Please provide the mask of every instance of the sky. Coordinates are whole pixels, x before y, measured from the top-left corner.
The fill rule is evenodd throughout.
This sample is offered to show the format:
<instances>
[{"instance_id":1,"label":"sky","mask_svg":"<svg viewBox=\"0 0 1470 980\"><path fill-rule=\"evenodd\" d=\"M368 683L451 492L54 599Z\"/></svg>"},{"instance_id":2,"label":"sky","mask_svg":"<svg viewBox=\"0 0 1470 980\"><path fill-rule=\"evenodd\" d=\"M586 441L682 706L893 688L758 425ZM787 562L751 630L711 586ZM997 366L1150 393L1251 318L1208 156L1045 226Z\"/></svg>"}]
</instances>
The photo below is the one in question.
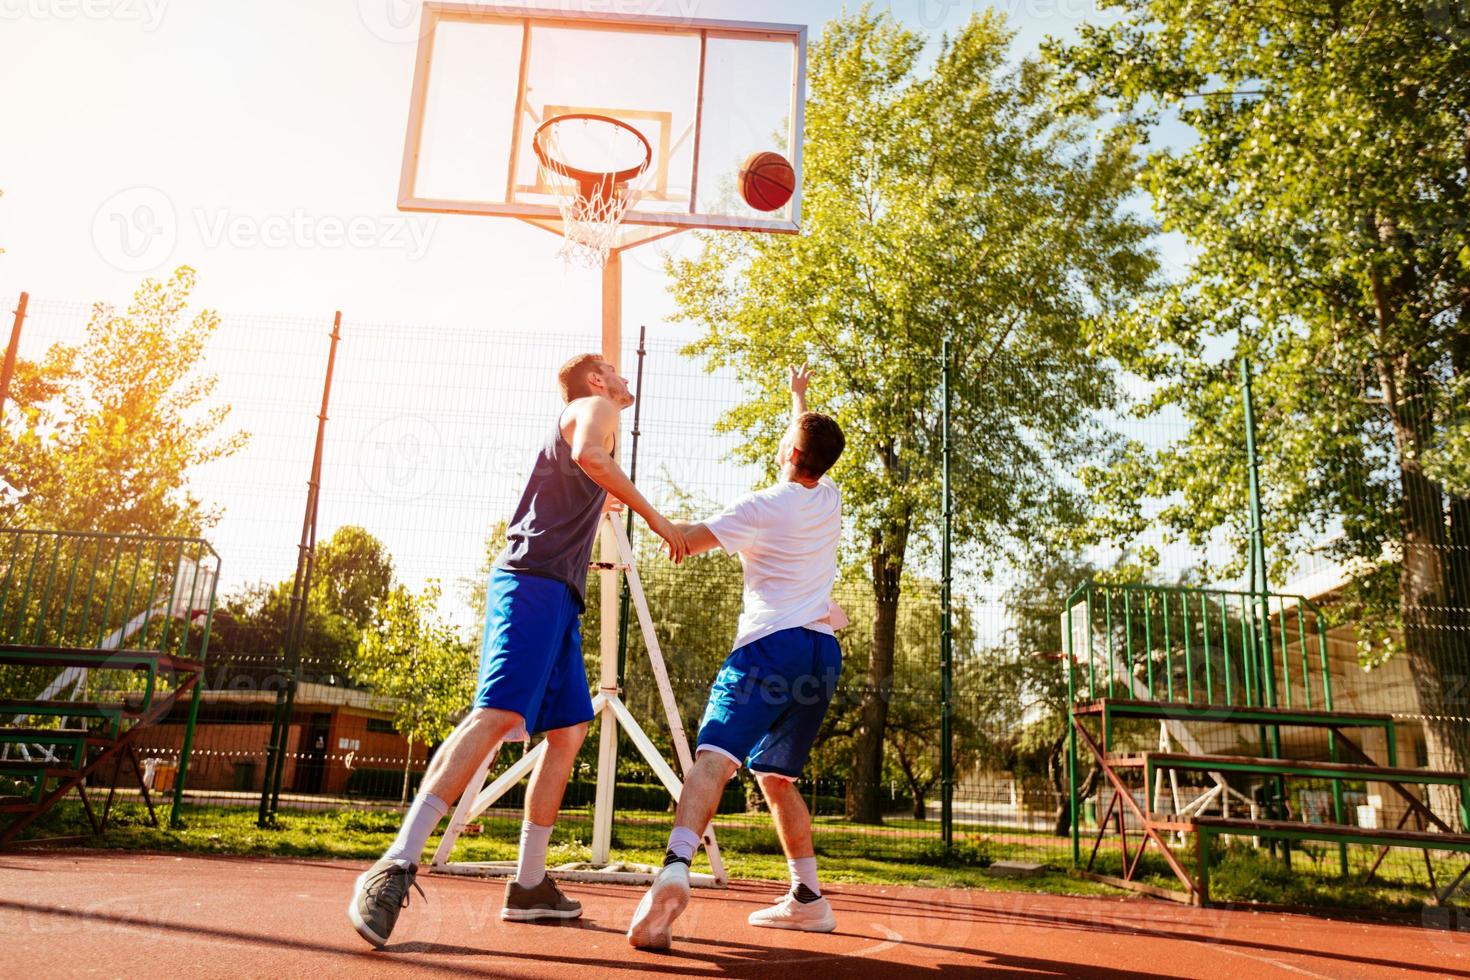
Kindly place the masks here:
<instances>
[{"instance_id":1,"label":"sky","mask_svg":"<svg viewBox=\"0 0 1470 980\"><path fill-rule=\"evenodd\" d=\"M417 36L418 2L404 0L0 0L0 271L0 301L27 290L39 312L27 328L21 354L34 358L54 339L75 339L94 300L124 303L142 278L188 263L200 273L194 305L220 310L227 320L209 354L240 426L253 433L250 453L202 472L196 486L227 513L212 535L226 559L226 584L289 575L332 312L344 313L343 367L334 407L321 534L354 521L385 537L410 582L472 573L488 519L511 502L541 418L555 412L555 394L523 378L556 365L544 342L558 337L567 349L596 348L600 333L601 277L558 261L554 236L510 219L398 213L396 202ZM531 6L809 24L815 35L843 6L835 0L538 0ZM663 252L688 249L688 236L627 253L623 311L629 337L647 322L670 358L692 328L667 324L674 310L663 272ZM715 496L753 478L728 462L729 439L703 437L726 402L712 389L693 417L667 417L663 431L700 444L685 485ZM1006 0L998 6L1016 29L1015 55L1029 54L1046 35L1070 36L1085 19L1106 19L1091 0ZM936 39L990 5L976 0L888 0L874 4ZM523 365L514 377L456 377L456 366ZM1166 268L1186 260L1177 241L1164 241ZM428 447L457 463L418 467ZM678 442L661 452L678 466Z\"/></svg>"},{"instance_id":2,"label":"sky","mask_svg":"<svg viewBox=\"0 0 1470 980\"><path fill-rule=\"evenodd\" d=\"M462 322L509 308L528 329L577 330L598 312L596 276L571 273L547 257L557 243L539 229L497 219L399 214L395 206L415 43L417 4L408 0L262 0L230 5L211 0L0 0L0 74L7 97L0 101L0 239L0 296L21 291L80 300L128 296L141 275L188 261L201 273L199 302L225 311L302 314L341 309L350 318L419 323ZM685 13L699 17L807 23L816 31L843 6L828 0L544 0L537 6ZM1069 35L1085 16L1100 17L1090 0L1006 0L1001 7L1018 29L1017 51L1030 51L1045 34ZM655 249L630 252L624 302L630 317L659 320L670 310ZM957 29L982 5L976 0L886 0L882 3L909 26L935 34Z\"/></svg>"}]
</instances>

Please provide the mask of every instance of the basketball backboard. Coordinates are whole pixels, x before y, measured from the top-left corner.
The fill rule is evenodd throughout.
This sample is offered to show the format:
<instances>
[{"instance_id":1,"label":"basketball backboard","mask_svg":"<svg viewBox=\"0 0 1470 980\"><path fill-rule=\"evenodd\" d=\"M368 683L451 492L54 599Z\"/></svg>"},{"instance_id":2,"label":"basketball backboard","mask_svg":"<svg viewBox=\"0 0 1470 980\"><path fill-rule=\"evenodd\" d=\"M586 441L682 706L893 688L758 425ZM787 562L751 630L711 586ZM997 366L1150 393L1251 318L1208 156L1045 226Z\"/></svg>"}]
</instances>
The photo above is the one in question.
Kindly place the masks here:
<instances>
[{"instance_id":1,"label":"basketball backboard","mask_svg":"<svg viewBox=\"0 0 1470 980\"><path fill-rule=\"evenodd\" d=\"M541 174L532 141L538 128L550 118L579 112L612 117L640 130L653 149L652 164L642 191L627 214L614 247L620 249L693 228L792 234L799 231L807 31L800 26L554 10L484 4L425 2L399 194L400 210L515 217L561 234L563 230L558 201ZM797 193L789 204L775 212L758 212L742 199L737 182L741 163L758 151L776 151L788 157L797 173Z\"/></svg>"}]
</instances>

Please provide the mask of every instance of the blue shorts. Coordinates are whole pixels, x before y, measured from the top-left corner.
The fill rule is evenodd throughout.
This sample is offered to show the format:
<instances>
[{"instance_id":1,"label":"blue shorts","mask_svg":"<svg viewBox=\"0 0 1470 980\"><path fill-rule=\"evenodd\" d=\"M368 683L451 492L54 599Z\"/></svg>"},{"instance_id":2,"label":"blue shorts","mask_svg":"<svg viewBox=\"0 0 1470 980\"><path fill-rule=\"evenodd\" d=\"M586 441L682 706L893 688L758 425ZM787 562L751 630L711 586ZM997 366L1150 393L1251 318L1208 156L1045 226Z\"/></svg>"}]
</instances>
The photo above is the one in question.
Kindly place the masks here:
<instances>
[{"instance_id":1,"label":"blue shorts","mask_svg":"<svg viewBox=\"0 0 1470 980\"><path fill-rule=\"evenodd\" d=\"M731 652L713 684L697 740L699 751L717 751L754 772L772 773L795 779L801 775L837 687L842 659L838 641L831 635L801 627L776 632Z\"/></svg>"},{"instance_id":2,"label":"blue shorts","mask_svg":"<svg viewBox=\"0 0 1470 980\"><path fill-rule=\"evenodd\" d=\"M591 721L593 713L580 640L581 602L566 583L544 577L494 568L487 582L486 613L475 707L500 709L521 715L529 733L558 730Z\"/></svg>"}]
</instances>

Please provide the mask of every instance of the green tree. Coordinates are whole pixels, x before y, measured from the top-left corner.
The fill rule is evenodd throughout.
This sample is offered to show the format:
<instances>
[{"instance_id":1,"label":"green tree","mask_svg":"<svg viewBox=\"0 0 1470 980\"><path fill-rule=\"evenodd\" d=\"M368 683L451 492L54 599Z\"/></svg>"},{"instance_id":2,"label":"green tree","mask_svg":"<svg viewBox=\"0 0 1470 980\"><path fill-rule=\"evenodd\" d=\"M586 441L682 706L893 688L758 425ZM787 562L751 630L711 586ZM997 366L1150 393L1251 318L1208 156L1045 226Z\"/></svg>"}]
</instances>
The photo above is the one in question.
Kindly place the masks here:
<instances>
[{"instance_id":1,"label":"green tree","mask_svg":"<svg viewBox=\"0 0 1470 980\"><path fill-rule=\"evenodd\" d=\"M347 525L337 529L329 539L318 546L314 561L312 586L326 610L345 618L359 629L367 628L375 610L387 595L393 580L393 562L382 542L362 527Z\"/></svg>"},{"instance_id":2,"label":"green tree","mask_svg":"<svg viewBox=\"0 0 1470 980\"><path fill-rule=\"evenodd\" d=\"M886 767L908 790L914 819L926 820L928 799L942 780L941 747L943 706L937 668L941 646L939 590L935 582L919 580L904 585L909 600L901 605L894 660L908 669L897 669L901 679L894 684L888 715ZM981 713L973 710L983 694L970 607L962 597L956 597L953 621L954 670L952 691L951 740L954 771L957 775L976 768L988 747Z\"/></svg>"},{"instance_id":3,"label":"green tree","mask_svg":"<svg viewBox=\"0 0 1470 980\"><path fill-rule=\"evenodd\" d=\"M1089 419L1115 398L1112 374L1086 350L1083 328L1089 317L1124 302L1152 277L1156 264L1146 244L1150 229L1124 211L1136 167L1127 133L1094 139L1088 113L1060 114L1049 108L1050 77L1037 63L1008 64L1009 35L999 15L978 16L931 53L922 37L867 9L835 21L811 51L805 230L801 237L708 235L701 256L671 266L681 316L705 327L704 337L691 348L713 368L734 366L749 385L751 398L728 414L722 427L746 434L745 460L769 461L788 418L786 378L774 368L810 356L817 373L815 407L836 414L848 434L848 450L833 475L843 487L852 542L870 579L872 627L847 802L850 819L877 822L899 602L906 563L930 541L939 510L940 342L947 333L957 349L954 426L957 541L984 545L986 560L1040 539L1044 528L1075 521L1076 496L1055 475L1099 436Z\"/></svg>"},{"instance_id":4,"label":"green tree","mask_svg":"<svg viewBox=\"0 0 1470 980\"><path fill-rule=\"evenodd\" d=\"M349 669L354 680L393 702L395 728L409 743L405 761L402 803L406 805L414 742L436 743L447 737L472 701L476 676L474 652L438 614L440 587L432 581L417 595L400 585L390 590L377 608L372 621L362 638Z\"/></svg>"},{"instance_id":5,"label":"green tree","mask_svg":"<svg viewBox=\"0 0 1470 980\"><path fill-rule=\"evenodd\" d=\"M1171 116L1190 129L1186 147L1157 149L1143 173L1165 227L1186 237L1199 255L1185 276L1133 316L1117 319L1101 341L1160 387L1144 411L1177 405L1192 424L1188 438L1157 453L1138 446L1097 482L1118 506L1113 529L1127 535L1144 523L1136 500L1172 497L1162 522L1199 542L1223 526L1244 555L1247 516L1237 357L1250 355L1261 367L1257 388L1266 467L1267 511L1277 581L1289 570L1289 555L1340 528L1332 553L1349 567L1365 569L1348 588L1345 612L1368 644L1366 662L1403 652L1415 678L1432 767L1470 768L1470 734L1459 684L1470 664L1470 457L1466 426L1470 411L1470 155L1470 52L1463 19L1440 0L1265 7L1215 1L1119 0L1117 24L1085 28L1078 44L1050 46L1084 104L1103 98L1141 130ZM1438 795L1445 813L1456 813L1453 794Z\"/></svg>"},{"instance_id":6,"label":"green tree","mask_svg":"<svg viewBox=\"0 0 1470 980\"><path fill-rule=\"evenodd\" d=\"M83 341L77 348L59 345L21 374L20 399L24 427L19 435L3 443L5 478L26 495L7 519L23 525L95 531L196 534L218 515L188 491L188 476L191 469L236 453L247 442L245 433L225 431L230 406L214 401L216 378L200 370L208 342L220 323L217 313L202 311L187 320L187 306L197 278L193 269L181 266L167 281L144 279L125 312L100 303L94 307Z\"/></svg>"},{"instance_id":7,"label":"green tree","mask_svg":"<svg viewBox=\"0 0 1470 980\"><path fill-rule=\"evenodd\" d=\"M373 615L391 588L392 560L380 540L358 526L343 526L318 547L300 650L305 676L318 683L333 684L344 681L363 631L371 625ZM276 674L285 663L286 643L293 579L272 583L257 583L224 598L215 616L210 645L213 683L228 685L257 674Z\"/></svg>"},{"instance_id":8,"label":"green tree","mask_svg":"<svg viewBox=\"0 0 1470 980\"><path fill-rule=\"evenodd\" d=\"M460 583L463 596L474 616L474 621L478 624L483 623L486 611L488 579L494 566L494 562L505 548L507 543L507 522L501 521L495 525L485 539L484 559L474 578L462 579Z\"/></svg>"},{"instance_id":9,"label":"green tree","mask_svg":"<svg viewBox=\"0 0 1470 980\"><path fill-rule=\"evenodd\" d=\"M1057 800L1053 833L1068 837L1072 821L1066 754L1069 721L1065 650L1061 619L1066 599L1078 586L1099 576L1097 567L1075 555L1044 555L1025 570L1022 579L1005 594L1005 605L1013 627L1008 648L992 651L986 665L987 682L982 685L988 696L985 714L1004 721L1000 728L1016 733L1009 747L1016 769L1046 775ZM1094 765L1081 780L1083 798L1091 795L1099 774Z\"/></svg>"}]
</instances>

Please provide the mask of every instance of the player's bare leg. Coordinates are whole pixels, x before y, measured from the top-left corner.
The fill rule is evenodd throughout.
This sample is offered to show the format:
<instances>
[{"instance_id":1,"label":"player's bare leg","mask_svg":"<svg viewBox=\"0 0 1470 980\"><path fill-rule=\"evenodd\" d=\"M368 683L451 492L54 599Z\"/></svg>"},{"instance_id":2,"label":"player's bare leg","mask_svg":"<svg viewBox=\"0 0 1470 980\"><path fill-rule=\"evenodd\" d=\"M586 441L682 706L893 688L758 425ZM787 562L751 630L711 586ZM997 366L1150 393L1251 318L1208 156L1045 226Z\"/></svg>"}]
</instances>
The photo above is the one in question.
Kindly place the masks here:
<instances>
[{"instance_id":1,"label":"player's bare leg","mask_svg":"<svg viewBox=\"0 0 1470 980\"><path fill-rule=\"evenodd\" d=\"M792 878L792 891L774 906L752 913L748 921L757 926L819 932L830 932L836 925L830 904L821 894L817 874L810 813L794 781L772 773L757 773L758 782L770 808L780 841L786 854Z\"/></svg>"},{"instance_id":2,"label":"player's bare leg","mask_svg":"<svg viewBox=\"0 0 1470 980\"><path fill-rule=\"evenodd\" d=\"M716 752L700 752L684 781L664 866L636 910L627 935L631 946L644 949L667 949L671 943L673 923L687 906L690 896L689 872L691 859L703 832L713 818L726 785L738 767L732 760Z\"/></svg>"},{"instance_id":3,"label":"player's bare leg","mask_svg":"<svg viewBox=\"0 0 1470 980\"><path fill-rule=\"evenodd\" d=\"M502 919L510 921L528 921L578 918L582 911L581 904L565 896L545 871L546 857L550 837L577 756L588 730L587 723L547 732L545 751L538 761L529 782L516 878L507 884Z\"/></svg>"},{"instance_id":4,"label":"player's bare leg","mask_svg":"<svg viewBox=\"0 0 1470 980\"><path fill-rule=\"evenodd\" d=\"M521 715L493 708L478 708L466 716L436 752L420 787L420 793L430 794L444 801L457 801L479 765L495 746L523 724Z\"/></svg>"},{"instance_id":5,"label":"player's bare leg","mask_svg":"<svg viewBox=\"0 0 1470 980\"><path fill-rule=\"evenodd\" d=\"M497 709L482 708L472 711L455 729L435 756L395 841L381 859L357 879L348 911L349 920L362 937L378 948L386 944L402 908L407 906L411 889L416 887L417 865L428 839L448 810L450 802L458 799L482 761L498 743L522 724L521 715Z\"/></svg>"}]
</instances>

